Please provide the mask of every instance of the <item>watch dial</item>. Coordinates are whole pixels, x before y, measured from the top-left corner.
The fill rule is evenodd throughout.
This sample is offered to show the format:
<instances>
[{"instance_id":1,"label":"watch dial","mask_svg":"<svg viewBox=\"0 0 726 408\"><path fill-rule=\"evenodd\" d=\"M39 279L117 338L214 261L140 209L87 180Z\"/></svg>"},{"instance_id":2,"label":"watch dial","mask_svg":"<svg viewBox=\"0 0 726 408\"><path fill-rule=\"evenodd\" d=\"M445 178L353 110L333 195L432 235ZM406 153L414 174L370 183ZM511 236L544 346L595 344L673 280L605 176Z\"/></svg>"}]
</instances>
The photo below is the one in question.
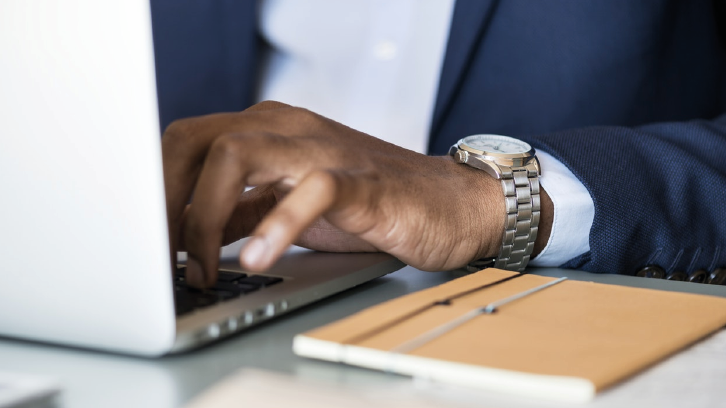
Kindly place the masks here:
<instances>
[{"instance_id":1,"label":"watch dial","mask_svg":"<svg viewBox=\"0 0 726 408\"><path fill-rule=\"evenodd\" d=\"M498 135L473 135L463 139L463 143L470 147L480 151L507 154L525 153L531 150L531 146L524 142L514 138Z\"/></svg>"}]
</instances>

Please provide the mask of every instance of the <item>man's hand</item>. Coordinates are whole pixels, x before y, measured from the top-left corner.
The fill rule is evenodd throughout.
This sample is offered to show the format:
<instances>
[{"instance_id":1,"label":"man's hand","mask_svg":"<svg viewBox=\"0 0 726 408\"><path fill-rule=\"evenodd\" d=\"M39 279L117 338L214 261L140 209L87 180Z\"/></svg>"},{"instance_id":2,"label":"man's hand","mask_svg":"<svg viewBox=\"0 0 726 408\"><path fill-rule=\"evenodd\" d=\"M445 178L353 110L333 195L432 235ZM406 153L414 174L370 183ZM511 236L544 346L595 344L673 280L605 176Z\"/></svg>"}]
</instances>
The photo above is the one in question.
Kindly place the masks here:
<instances>
[{"instance_id":1,"label":"man's hand","mask_svg":"<svg viewBox=\"0 0 726 408\"><path fill-rule=\"evenodd\" d=\"M188 251L187 279L190 284L201 287L212 285L216 280L220 246L249 235L253 236L240 253L240 264L250 271L263 271L272 265L292 243L324 251L384 251L421 270L444 270L459 267L474 259L498 254L504 226L504 200L500 183L481 171L456 163L448 157L430 157L413 152L372 137L306 110L275 102L263 102L243 112L218 114L175 121L165 132L162 142L168 217L173 252L182 248ZM258 187L245 193L246 186Z\"/></svg>"}]
</instances>

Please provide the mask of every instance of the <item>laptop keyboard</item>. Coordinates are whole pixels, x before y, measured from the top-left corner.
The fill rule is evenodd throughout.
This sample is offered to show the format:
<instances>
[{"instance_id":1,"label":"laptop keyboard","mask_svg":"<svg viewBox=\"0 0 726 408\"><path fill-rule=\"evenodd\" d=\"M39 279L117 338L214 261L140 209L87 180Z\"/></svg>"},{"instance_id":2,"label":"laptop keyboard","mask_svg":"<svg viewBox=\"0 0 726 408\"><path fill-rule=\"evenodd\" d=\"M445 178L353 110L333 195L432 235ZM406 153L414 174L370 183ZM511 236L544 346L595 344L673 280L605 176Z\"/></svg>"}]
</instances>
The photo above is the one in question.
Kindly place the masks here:
<instances>
[{"instance_id":1,"label":"laptop keyboard","mask_svg":"<svg viewBox=\"0 0 726 408\"><path fill-rule=\"evenodd\" d=\"M213 287L203 290L196 289L187 285L185 278L186 267L178 265L174 278L174 291L176 315L180 316L191 312L195 310L207 307L245 295L282 282L283 278L260 275L249 275L242 273L223 271L218 271L218 281Z\"/></svg>"}]
</instances>

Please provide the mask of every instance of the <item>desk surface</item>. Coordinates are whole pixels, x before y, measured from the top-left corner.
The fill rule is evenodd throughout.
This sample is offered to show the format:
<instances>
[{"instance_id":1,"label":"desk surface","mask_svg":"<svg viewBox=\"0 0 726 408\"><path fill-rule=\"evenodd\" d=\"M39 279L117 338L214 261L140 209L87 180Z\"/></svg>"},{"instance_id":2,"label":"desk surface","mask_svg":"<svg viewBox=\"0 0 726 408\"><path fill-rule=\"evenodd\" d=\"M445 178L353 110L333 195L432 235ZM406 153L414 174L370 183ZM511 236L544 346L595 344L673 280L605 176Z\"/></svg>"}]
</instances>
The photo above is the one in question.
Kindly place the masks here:
<instances>
[{"instance_id":1,"label":"desk surface","mask_svg":"<svg viewBox=\"0 0 726 408\"><path fill-rule=\"evenodd\" d=\"M172 408L181 406L213 384L242 367L262 368L321 383L362 390L378 387L391 387L445 407L538 407L549 406L540 402L473 390L421 386L406 378L363 369L299 358L291 352L291 343L294 335L349 315L361 309L410 292L439 284L458 276L457 272L426 273L407 267L399 271L317 303L222 342L188 354L151 360L9 340L0 340L0 371L47 375L59 379L64 387L58 405L65 408L130 407ZM628 381L603 393L587 406L600 407L705 407L726 406L726 329Z\"/></svg>"}]
</instances>

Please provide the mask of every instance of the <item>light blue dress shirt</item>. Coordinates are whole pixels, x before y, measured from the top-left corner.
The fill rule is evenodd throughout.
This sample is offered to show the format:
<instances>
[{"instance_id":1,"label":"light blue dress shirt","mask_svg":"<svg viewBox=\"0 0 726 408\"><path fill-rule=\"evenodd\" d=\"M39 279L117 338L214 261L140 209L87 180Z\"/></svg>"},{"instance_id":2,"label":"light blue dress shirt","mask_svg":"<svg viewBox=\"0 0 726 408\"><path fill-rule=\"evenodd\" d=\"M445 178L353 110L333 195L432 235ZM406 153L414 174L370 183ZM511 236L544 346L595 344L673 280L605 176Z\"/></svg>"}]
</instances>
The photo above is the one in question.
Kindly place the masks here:
<instances>
[{"instance_id":1,"label":"light blue dress shirt","mask_svg":"<svg viewBox=\"0 0 726 408\"><path fill-rule=\"evenodd\" d=\"M263 0L260 18L261 34L272 47L264 63L257 100L275 100L306 108L356 129L411 150L425 153L454 4L454 0ZM594 217L594 204L586 188L564 165L545 152L539 151L538 156L542 169L541 183L554 203L554 220L548 246L529 264L535 266L557 266L589 250L589 233Z\"/></svg>"}]
</instances>

